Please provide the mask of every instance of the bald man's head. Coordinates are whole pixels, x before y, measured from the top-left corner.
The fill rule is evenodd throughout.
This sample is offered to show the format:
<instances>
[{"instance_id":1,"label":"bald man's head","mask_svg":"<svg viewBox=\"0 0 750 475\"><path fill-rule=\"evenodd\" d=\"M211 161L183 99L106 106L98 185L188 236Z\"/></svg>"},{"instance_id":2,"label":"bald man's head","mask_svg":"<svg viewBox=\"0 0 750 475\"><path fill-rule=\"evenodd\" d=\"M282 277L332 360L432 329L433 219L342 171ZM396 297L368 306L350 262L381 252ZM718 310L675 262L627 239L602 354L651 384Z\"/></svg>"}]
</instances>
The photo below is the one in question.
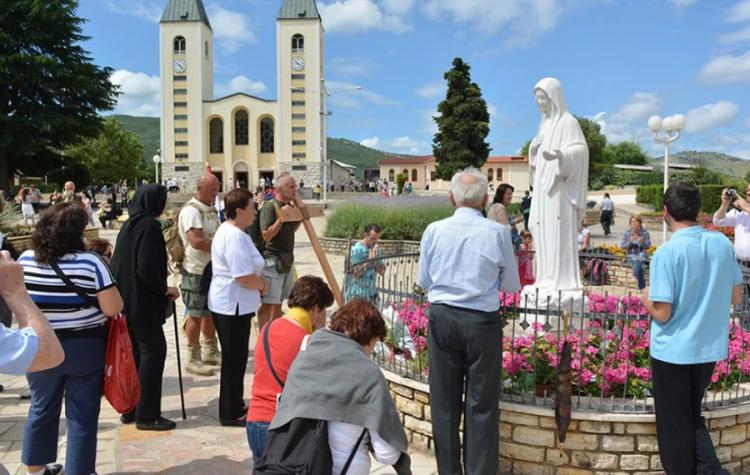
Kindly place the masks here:
<instances>
[{"instance_id":1,"label":"bald man's head","mask_svg":"<svg viewBox=\"0 0 750 475\"><path fill-rule=\"evenodd\" d=\"M219 180L214 174L207 172L199 178L196 187L196 198L203 203L207 205L213 204L218 193L219 187Z\"/></svg>"},{"instance_id":2,"label":"bald man's head","mask_svg":"<svg viewBox=\"0 0 750 475\"><path fill-rule=\"evenodd\" d=\"M296 193L296 181L291 175L287 174L283 174L277 178L276 183L276 194L279 200L283 202L288 202L292 201L295 197Z\"/></svg>"},{"instance_id":3,"label":"bald man's head","mask_svg":"<svg viewBox=\"0 0 750 475\"><path fill-rule=\"evenodd\" d=\"M75 186L74 182L70 181L67 181L64 185L64 190L67 191L75 191Z\"/></svg>"}]
</instances>

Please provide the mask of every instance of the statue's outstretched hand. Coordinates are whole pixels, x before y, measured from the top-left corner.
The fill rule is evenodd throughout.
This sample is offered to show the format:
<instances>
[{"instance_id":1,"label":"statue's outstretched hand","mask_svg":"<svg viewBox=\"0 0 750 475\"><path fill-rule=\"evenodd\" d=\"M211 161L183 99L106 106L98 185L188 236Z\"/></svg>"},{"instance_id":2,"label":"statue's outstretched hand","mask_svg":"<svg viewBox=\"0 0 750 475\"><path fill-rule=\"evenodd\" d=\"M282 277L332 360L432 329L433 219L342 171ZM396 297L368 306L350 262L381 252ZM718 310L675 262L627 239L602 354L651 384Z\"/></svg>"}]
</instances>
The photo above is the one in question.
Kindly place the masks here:
<instances>
[{"instance_id":1,"label":"statue's outstretched hand","mask_svg":"<svg viewBox=\"0 0 750 475\"><path fill-rule=\"evenodd\" d=\"M535 137L532 141L530 145L530 152L535 153L536 153L537 149L542 145L544 138L541 134Z\"/></svg>"},{"instance_id":2,"label":"statue's outstretched hand","mask_svg":"<svg viewBox=\"0 0 750 475\"><path fill-rule=\"evenodd\" d=\"M563 156L562 152L559 150L555 150L551 151L546 151L542 152L543 157L547 160L558 160L562 158Z\"/></svg>"}]
</instances>

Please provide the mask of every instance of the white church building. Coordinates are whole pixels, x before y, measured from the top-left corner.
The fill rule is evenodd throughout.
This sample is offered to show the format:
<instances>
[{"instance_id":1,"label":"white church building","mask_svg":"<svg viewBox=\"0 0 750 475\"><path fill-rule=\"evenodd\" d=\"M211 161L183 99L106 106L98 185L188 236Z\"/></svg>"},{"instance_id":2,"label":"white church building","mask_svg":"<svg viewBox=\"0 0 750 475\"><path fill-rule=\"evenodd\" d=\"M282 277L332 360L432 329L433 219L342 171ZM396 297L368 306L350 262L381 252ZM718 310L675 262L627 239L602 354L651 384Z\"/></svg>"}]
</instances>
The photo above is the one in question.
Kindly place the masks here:
<instances>
[{"instance_id":1,"label":"white church building","mask_svg":"<svg viewBox=\"0 0 750 475\"><path fill-rule=\"evenodd\" d=\"M322 114L325 98L323 79L323 42L324 30L315 0L283 0L277 19L277 99L269 100L240 92L216 99L213 94L213 32L209 18L201 0L169 0L160 21L161 131L161 151L163 177L186 181L188 190L192 190L196 179L209 166L222 182L222 189L243 183L252 190L260 177L274 177L283 172L287 172L311 185L318 182L322 175L324 128Z\"/></svg>"}]
</instances>

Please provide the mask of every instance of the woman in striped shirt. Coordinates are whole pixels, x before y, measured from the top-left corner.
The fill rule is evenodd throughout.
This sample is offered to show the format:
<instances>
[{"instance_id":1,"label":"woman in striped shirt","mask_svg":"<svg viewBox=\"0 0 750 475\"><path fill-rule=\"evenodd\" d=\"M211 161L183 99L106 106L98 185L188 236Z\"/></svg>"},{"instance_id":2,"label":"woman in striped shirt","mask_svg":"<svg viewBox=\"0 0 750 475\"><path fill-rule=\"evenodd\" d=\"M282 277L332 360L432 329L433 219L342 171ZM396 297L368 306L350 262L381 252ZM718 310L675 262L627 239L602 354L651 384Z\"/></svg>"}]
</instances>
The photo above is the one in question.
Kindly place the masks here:
<instances>
[{"instance_id":1,"label":"woman in striped shirt","mask_svg":"<svg viewBox=\"0 0 750 475\"><path fill-rule=\"evenodd\" d=\"M29 474L56 474L62 471L61 464L47 465L56 461L60 413L64 397L66 408L67 428L66 475L79 475L95 473L98 417L100 409L107 331L107 316L117 315L123 308L122 300L108 266L96 253L86 252L83 235L88 219L80 204L62 203L54 206L43 214L32 237L32 249L23 253L18 260L24 269L25 284L32 299L45 315L58 336L65 353L65 360L62 365L45 371L27 374L31 395L31 404L24 433L22 460Z\"/></svg>"}]
</instances>

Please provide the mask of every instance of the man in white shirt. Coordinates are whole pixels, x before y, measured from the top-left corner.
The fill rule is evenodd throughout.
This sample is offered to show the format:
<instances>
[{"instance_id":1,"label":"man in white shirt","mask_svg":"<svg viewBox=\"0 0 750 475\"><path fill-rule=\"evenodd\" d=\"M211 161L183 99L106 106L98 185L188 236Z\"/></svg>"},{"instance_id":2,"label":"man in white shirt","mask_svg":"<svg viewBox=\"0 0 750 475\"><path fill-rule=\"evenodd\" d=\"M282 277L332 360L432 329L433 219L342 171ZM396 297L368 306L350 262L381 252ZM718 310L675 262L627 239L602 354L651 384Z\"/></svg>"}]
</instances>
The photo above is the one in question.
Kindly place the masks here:
<instances>
[{"instance_id":1,"label":"man in white shirt","mask_svg":"<svg viewBox=\"0 0 750 475\"><path fill-rule=\"evenodd\" d=\"M605 193L603 199L599 204L601 211L600 218L600 222L602 226L605 236L609 236L611 233L611 225L613 224L615 215L614 214L614 203L609 194L610 193Z\"/></svg>"},{"instance_id":2,"label":"man in white shirt","mask_svg":"<svg viewBox=\"0 0 750 475\"><path fill-rule=\"evenodd\" d=\"M720 208L716 212L713 217L713 225L721 227L733 227L735 231L735 239L734 244L737 258L744 267L750 267L750 204L747 200L750 195L750 184L746 187L744 199L738 192L730 194L729 189L722 190L722 203ZM730 211L729 208L732 205L734 206Z\"/></svg>"},{"instance_id":3,"label":"man in white shirt","mask_svg":"<svg viewBox=\"0 0 750 475\"><path fill-rule=\"evenodd\" d=\"M430 373L429 383L433 432L439 473L452 475L467 474L495 474L498 470L499 435L498 430L501 360L500 344L502 335L498 290L510 293L521 291L518 269L509 229L482 216L489 198L487 177L477 169L468 169L456 174L451 181L449 200L456 210L452 217L430 224L425 231L421 240L418 284L428 291L429 309L428 354ZM458 432L465 386L463 456Z\"/></svg>"},{"instance_id":4,"label":"man in white shirt","mask_svg":"<svg viewBox=\"0 0 750 475\"><path fill-rule=\"evenodd\" d=\"M178 218L179 232L185 252L184 259L182 264L180 292L187 311L187 319L185 327L188 343L188 362L185 370L195 375L212 376L215 370L207 365L219 365L221 361L216 338L216 332L212 316L207 306L207 295L201 288L202 275L211 259L211 245L213 237L220 224L217 212L213 205L218 194L219 182L216 176L211 173L207 173L198 180L195 195L181 210ZM201 333L204 341L199 341Z\"/></svg>"}]
</instances>

